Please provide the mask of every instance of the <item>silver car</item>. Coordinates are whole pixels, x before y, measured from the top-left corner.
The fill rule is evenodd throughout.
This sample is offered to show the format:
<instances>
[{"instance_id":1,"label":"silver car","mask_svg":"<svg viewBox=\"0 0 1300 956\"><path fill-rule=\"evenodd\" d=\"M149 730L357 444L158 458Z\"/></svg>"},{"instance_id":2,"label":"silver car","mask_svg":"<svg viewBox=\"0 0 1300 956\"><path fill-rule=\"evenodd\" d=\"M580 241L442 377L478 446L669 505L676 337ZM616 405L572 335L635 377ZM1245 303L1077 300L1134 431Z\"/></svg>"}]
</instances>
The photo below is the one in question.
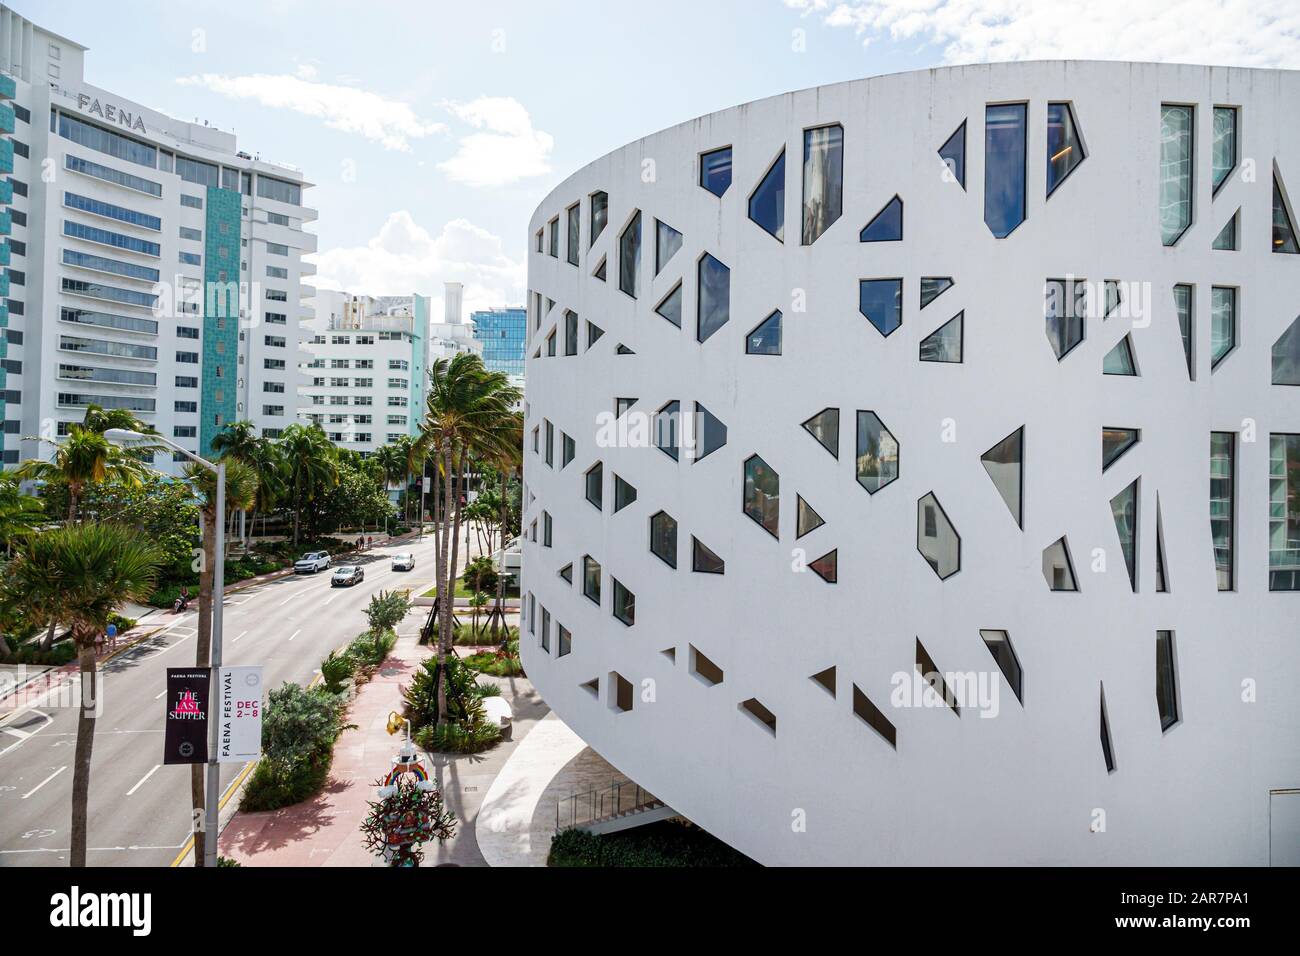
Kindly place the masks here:
<instances>
[{"instance_id":1,"label":"silver car","mask_svg":"<svg viewBox=\"0 0 1300 956\"><path fill-rule=\"evenodd\" d=\"M415 561L413 553L396 553L391 556L391 570L396 571L407 571L414 570L415 566Z\"/></svg>"}]
</instances>

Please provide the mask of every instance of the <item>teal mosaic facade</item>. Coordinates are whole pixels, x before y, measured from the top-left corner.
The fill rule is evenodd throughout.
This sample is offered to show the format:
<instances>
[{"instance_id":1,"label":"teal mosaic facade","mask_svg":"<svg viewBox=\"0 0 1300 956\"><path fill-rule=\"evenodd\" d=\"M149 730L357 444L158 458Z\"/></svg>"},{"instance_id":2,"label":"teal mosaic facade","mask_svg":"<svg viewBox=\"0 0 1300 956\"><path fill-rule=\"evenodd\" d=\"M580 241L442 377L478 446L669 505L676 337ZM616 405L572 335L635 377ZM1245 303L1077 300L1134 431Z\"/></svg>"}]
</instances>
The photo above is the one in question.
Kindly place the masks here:
<instances>
[{"instance_id":1,"label":"teal mosaic facade","mask_svg":"<svg viewBox=\"0 0 1300 956\"><path fill-rule=\"evenodd\" d=\"M200 455L212 453L211 441L225 425L235 421L237 416L241 239L241 195L238 191L209 187L205 203L206 221L204 240L204 284L201 393L200 402Z\"/></svg>"}]
</instances>

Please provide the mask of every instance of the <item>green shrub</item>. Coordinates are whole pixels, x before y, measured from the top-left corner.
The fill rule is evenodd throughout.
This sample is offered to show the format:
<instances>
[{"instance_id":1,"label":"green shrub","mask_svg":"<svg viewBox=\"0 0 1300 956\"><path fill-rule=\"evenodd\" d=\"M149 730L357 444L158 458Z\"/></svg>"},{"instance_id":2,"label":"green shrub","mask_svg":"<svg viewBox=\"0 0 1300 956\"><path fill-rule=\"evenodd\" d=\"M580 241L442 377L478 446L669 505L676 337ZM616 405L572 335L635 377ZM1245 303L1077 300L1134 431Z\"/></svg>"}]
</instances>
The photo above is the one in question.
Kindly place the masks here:
<instances>
[{"instance_id":1,"label":"green shrub","mask_svg":"<svg viewBox=\"0 0 1300 956\"><path fill-rule=\"evenodd\" d=\"M480 698L487 697L499 697L501 694L501 688L497 685L490 682L479 680L475 685L477 693Z\"/></svg>"},{"instance_id":2,"label":"green shrub","mask_svg":"<svg viewBox=\"0 0 1300 956\"><path fill-rule=\"evenodd\" d=\"M109 623L115 625L117 629L119 637L129 631L136 626L137 622L136 620L117 613L114 613L109 615Z\"/></svg>"},{"instance_id":3,"label":"green shrub","mask_svg":"<svg viewBox=\"0 0 1300 956\"><path fill-rule=\"evenodd\" d=\"M484 674L501 677L515 677L524 675L522 665L517 655L517 642L510 642L516 647L515 653L505 652L481 652L470 656L464 659L464 664L470 668Z\"/></svg>"},{"instance_id":4,"label":"green shrub","mask_svg":"<svg viewBox=\"0 0 1300 956\"><path fill-rule=\"evenodd\" d=\"M49 651L41 651L39 640L24 645L16 650L12 658L13 663L25 665L52 666L61 666L77 659L77 650L74 642L70 640L63 640L54 644Z\"/></svg>"},{"instance_id":5,"label":"green shrub","mask_svg":"<svg viewBox=\"0 0 1300 956\"><path fill-rule=\"evenodd\" d=\"M350 643L345 653L360 669L373 669L383 662L395 646L397 639L396 633L390 629L377 632L369 630L361 634Z\"/></svg>"},{"instance_id":6,"label":"green shrub","mask_svg":"<svg viewBox=\"0 0 1300 956\"><path fill-rule=\"evenodd\" d=\"M356 669L356 661L346 653L340 655L332 650L321 665L321 671L326 690L332 693L342 693L346 686L347 681L353 677Z\"/></svg>"},{"instance_id":7,"label":"green shrub","mask_svg":"<svg viewBox=\"0 0 1300 956\"><path fill-rule=\"evenodd\" d=\"M269 693L263 720L262 757L249 779L241 801L241 808L248 811L271 810L302 801L320 791L327 779L335 742L347 726L344 722L342 698L321 687L305 689L294 683L287 683Z\"/></svg>"},{"instance_id":8,"label":"green shrub","mask_svg":"<svg viewBox=\"0 0 1300 956\"><path fill-rule=\"evenodd\" d=\"M421 728L413 734L413 739L418 746L430 752L469 754L483 751L497 743L500 737L500 731L498 727L483 720L469 723L451 722L440 726L428 725Z\"/></svg>"},{"instance_id":9,"label":"green shrub","mask_svg":"<svg viewBox=\"0 0 1300 956\"><path fill-rule=\"evenodd\" d=\"M490 627L485 623L481 623L478 631L474 631L470 624L462 624L454 628L454 643L463 646L487 646L499 644L503 638L517 640L518 634L517 627L509 627L504 634L502 629L499 625L495 640Z\"/></svg>"},{"instance_id":10,"label":"green shrub","mask_svg":"<svg viewBox=\"0 0 1300 956\"><path fill-rule=\"evenodd\" d=\"M490 592L495 593L499 576L491 558L486 556L480 556L468 562L461 578L470 592Z\"/></svg>"},{"instance_id":11,"label":"green shrub","mask_svg":"<svg viewBox=\"0 0 1300 956\"><path fill-rule=\"evenodd\" d=\"M661 821L613 834L596 835L577 828L565 830L553 837L548 858L548 867L729 867L756 866L753 861L700 828L669 821Z\"/></svg>"},{"instance_id":12,"label":"green shrub","mask_svg":"<svg viewBox=\"0 0 1300 956\"><path fill-rule=\"evenodd\" d=\"M413 733L420 728L435 724L438 718L437 693L438 662L436 656L430 656L416 671L409 685L402 689L405 715L411 722ZM448 716L453 722L462 722L471 717L479 696L475 674L453 655L447 657L448 672L447 694Z\"/></svg>"},{"instance_id":13,"label":"green shrub","mask_svg":"<svg viewBox=\"0 0 1300 956\"><path fill-rule=\"evenodd\" d=\"M394 629L404 618L412 605L407 593L394 591L380 591L372 597L366 612L371 631L377 632Z\"/></svg>"}]
</instances>

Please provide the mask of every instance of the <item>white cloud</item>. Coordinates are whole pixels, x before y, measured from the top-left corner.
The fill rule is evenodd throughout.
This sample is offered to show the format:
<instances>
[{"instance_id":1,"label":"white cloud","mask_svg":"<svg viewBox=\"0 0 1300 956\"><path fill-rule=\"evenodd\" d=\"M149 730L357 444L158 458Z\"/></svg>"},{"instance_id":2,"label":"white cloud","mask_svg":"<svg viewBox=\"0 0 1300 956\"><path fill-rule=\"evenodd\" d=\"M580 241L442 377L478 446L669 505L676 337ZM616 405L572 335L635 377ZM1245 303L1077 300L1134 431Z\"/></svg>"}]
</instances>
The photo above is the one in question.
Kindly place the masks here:
<instances>
[{"instance_id":1,"label":"white cloud","mask_svg":"<svg viewBox=\"0 0 1300 956\"><path fill-rule=\"evenodd\" d=\"M452 180L473 186L495 186L506 185L528 177L550 173L549 158L554 145L552 135L534 128L528 111L513 97L481 97L465 104L447 103L446 108L460 119L481 131L460 137L457 154L437 165Z\"/></svg>"},{"instance_id":2,"label":"white cloud","mask_svg":"<svg viewBox=\"0 0 1300 956\"><path fill-rule=\"evenodd\" d=\"M415 222L408 210L391 213L377 234L362 246L334 248L308 258L317 265L316 287L373 295L425 294L441 301L443 281L458 281L464 284L465 312L524 302L525 265L506 256L500 237L462 218L447 222L436 236ZM435 316L441 316L440 304L435 310Z\"/></svg>"},{"instance_id":3,"label":"white cloud","mask_svg":"<svg viewBox=\"0 0 1300 956\"><path fill-rule=\"evenodd\" d=\"M924 45L941 47L944 62L952 63L1038 59L1113 59L1259 67L1300 67L1300 5L1291 0L1092 0L1085 4L1046 2L1042 0L783 0L788 7L820 17L830 26L852 29L867 43L885 36L894 41L918 40Z\"/></svg>"},{"instance_id":4,"label":"white cloud","mask_svg":"<svg viewBox=\"0 0 1300 956\"><path fill-rule=\"evenodd\" d=\"M421 119L409 105L359 88L315 82L316 69L308 64L299 67L296 75L276 75L262 74L231 76L210 73L178 78L177 82L183 85L203 87L230 98L253 100L267 107L286 109L323 120L327 126L344 132L358 134L391 150L410 151L410 139L423 138L446 130L446 124Z\"/></svg>"}]
</instances>

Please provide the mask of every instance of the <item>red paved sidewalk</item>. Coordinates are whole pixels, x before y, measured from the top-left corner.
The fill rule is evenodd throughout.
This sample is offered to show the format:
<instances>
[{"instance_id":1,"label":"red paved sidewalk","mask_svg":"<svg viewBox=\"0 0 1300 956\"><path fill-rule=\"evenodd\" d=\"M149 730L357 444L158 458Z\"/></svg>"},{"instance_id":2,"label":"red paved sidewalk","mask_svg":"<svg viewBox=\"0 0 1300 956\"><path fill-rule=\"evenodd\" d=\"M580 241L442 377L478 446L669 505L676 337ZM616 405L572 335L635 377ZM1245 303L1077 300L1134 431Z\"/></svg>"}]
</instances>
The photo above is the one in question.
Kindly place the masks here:
<instances>
[{"instance_id":1,"label":"red paved sidewalk","mask_svg":"<svg viewBox=\"0 0 1300 956\"><path fill-rule=\"evenodd\" d=\"M304 803L274 811L251 813L237 811L223 830L220 843L221 853L247 866L373 866L377 860L365 850L359 827L368 810L367 803L375 798L374 783L388 772L401 739L385 732L389 711L401 710L399 686L409 682L415 668L430 651L417 645L417 636L401 637L392 654L352 701L347 720L358 728L345 731L336 745L329 779L322 793Z\"/></svg>"}]
</instances>

